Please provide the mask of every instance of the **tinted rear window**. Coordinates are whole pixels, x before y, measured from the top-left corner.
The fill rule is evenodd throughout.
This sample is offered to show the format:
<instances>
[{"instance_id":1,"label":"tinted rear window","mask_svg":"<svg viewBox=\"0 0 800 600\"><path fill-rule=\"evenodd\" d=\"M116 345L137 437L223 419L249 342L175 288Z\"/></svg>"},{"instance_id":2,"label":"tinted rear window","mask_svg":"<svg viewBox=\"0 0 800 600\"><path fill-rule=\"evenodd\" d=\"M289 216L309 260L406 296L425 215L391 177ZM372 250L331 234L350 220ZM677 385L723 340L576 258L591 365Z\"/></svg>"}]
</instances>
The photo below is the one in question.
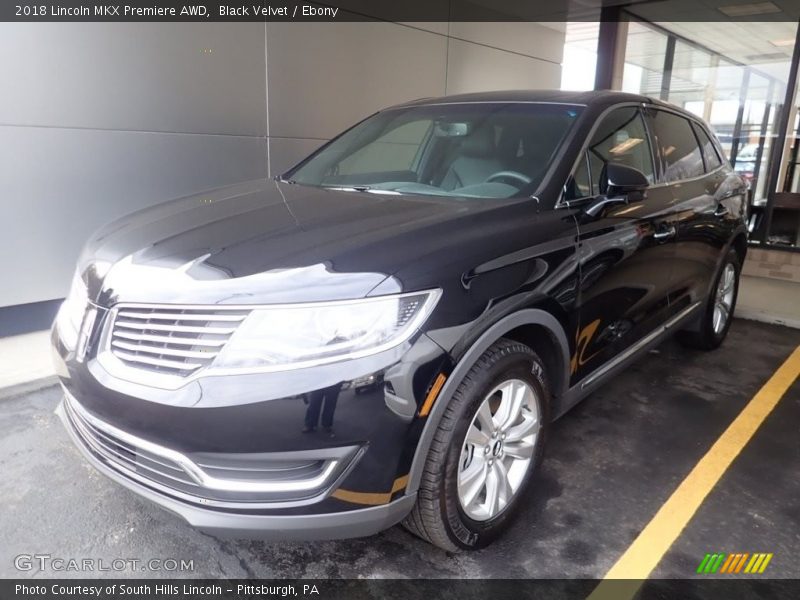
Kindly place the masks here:
<instances>
[{"instance_id":1,"label":"tinted rear window","mask_svg":"<svg viewBox=\"0 0 800 600\"><path fill-rule=\"evenodd\" d=\"M662 179L668 183L699 176L704 174L704 166L701 151L689 121L685 118L669 112L654 109L651 113L651 120L661 163Z\"/></svg>"},{"instance_id":2,"label":"tinted rear window","mask_svg":"<svg viewBox=\"0 0 800 600\"><path fill-rule=\"evenodd\" d=\"M697 124L693 124L702 148L706 164L706 170L710 172L719 167L723 163L714 144L703 128Z\"/></svg>"}]
</instances>

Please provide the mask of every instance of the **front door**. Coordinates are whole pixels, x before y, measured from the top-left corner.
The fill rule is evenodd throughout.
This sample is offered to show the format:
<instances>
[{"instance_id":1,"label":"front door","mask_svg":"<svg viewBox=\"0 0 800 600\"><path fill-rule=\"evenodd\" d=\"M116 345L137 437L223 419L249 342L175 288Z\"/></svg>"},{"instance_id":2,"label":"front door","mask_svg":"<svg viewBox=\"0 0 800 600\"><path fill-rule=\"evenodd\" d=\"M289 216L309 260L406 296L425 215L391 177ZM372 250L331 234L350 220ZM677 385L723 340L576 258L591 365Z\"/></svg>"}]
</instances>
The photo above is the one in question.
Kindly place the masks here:
<instances>
[{"instance_id":1,"label":"front door","mask_svg":"<svg viewBox=\"0 0 800 600\"><path fill-rule=\"evenodd\" d=\"M632 198L630 202L611 206L595 217L589 219L580 208L574 213L579 223L580 290L578 296L579 325L575 335L575 350L571 365L571 384L579 382L664 323L669 315L669 286L674 255L675 218L669 186L653 185L642 198ZM653 153L642 113L638 106L625 106L613 110L604 117L592 136L585 154L566 191L573 194L605 195L606 185L605 165L614 162L638 169L653 183L657 181Z\"/></svg>"}]
</instances>

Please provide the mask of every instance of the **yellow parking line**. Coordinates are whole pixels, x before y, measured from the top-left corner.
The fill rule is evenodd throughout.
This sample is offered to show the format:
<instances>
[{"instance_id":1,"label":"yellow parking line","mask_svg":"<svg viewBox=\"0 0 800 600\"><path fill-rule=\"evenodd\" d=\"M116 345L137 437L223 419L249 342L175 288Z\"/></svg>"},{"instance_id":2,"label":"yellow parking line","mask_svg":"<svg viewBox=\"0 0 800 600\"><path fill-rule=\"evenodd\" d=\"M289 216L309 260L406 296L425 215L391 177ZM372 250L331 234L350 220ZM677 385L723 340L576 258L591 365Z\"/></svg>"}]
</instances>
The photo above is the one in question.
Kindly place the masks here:
<instances>
[{"instance_id":1,"label":"yellow parking line","mask_svg":"<svg viewBox=\"0 0 800 600\"><path fill-rule=\"evenodd\" d=\"M649 576L727 469L795 380L800 374L800 345L795 350L749 402L737 417L686 477L625 552L612 567L590 596L590 600L613 597L617 600L633 597L643 581ZM607 580L628 579L630 584L624 587L624 595L619 584L612 584Z\"/></svg>"}]
</instances>

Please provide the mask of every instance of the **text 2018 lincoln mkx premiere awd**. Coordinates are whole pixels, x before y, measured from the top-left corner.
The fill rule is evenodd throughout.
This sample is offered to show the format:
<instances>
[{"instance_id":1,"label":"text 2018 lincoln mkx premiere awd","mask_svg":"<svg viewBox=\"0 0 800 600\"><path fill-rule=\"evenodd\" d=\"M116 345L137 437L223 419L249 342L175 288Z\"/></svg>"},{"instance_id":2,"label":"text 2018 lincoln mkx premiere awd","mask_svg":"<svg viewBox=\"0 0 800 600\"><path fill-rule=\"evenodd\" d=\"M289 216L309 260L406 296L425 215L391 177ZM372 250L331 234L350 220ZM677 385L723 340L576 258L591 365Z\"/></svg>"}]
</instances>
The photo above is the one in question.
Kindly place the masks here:
<instances>
[{"instance_id":1,"label":"text 2018 lincoln mkx premiere awd","mask_svg":"<svg viewBox=\"0 0 800 600\"><path fill-rule=\"evenodd\" d=\"M549 424L631 361L674 331L690 347L712 349L721 343L729 328L745 251L745 182L731 169L716 138L702 121L676 107L640 96L611 92L574 93L538 91L481 93L415 101L381 111L354 126L277 179L243 183L171 201L124 217L101 229L84 247L69 295L56 318L52 340L65 398L58 409L75 444L99 471L206 531L231 537L304 539L364 536L401 522L416 535L448 550L483 547L507 527L535 480Z\"/></svg>"}]
</instances>

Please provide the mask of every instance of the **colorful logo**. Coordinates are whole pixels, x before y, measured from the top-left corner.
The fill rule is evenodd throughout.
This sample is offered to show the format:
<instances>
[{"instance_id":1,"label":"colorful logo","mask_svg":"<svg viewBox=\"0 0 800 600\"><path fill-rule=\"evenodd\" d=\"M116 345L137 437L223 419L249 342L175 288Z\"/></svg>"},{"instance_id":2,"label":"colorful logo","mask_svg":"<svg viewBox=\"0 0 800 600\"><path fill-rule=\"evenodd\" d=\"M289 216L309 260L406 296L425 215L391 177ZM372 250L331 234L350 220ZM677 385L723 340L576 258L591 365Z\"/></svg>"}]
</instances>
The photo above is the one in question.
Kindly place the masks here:
<instances>
[{"instance_id":1,"label":"colorful logo","mask_svg":"<svg viewBox=\"0 0 800 600\"><path fill-rule=\"evenodd\" d=\"M773 556L773 553L733 553L729 554L723 553L707 553L697 568L696 573L701 574L733 574L746 573L751 574L763 574Z\"/></svg>"}]
</instances>

